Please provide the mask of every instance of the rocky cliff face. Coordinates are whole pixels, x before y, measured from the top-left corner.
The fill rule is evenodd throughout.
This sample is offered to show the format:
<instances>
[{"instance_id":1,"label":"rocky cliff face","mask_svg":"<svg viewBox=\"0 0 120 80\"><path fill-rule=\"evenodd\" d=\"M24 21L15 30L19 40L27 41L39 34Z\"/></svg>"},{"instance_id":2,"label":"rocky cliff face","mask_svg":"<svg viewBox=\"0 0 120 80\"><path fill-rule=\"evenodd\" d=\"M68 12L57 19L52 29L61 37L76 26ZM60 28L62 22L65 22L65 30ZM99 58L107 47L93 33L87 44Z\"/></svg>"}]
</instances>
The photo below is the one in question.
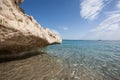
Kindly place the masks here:
<instances>
[{"instance_id":1,"label":"rocky cliff face","mask_svg":"<svg viewBox=\"0 0 120 80\"><path fill-rule=\"evenodd\" d=\"M40 48L50 44L59 43L61 43L62 40L61 40L60 36L52 32L48 29L46 28L42 28L41 25L36 22L32 16L29 16L23 12L25 11L18 6L24 1L22 0L0 0L0 53L7 53L5 52L13 53L17 53L27 51L34 49Z\"/></svg>"}]
</instances>

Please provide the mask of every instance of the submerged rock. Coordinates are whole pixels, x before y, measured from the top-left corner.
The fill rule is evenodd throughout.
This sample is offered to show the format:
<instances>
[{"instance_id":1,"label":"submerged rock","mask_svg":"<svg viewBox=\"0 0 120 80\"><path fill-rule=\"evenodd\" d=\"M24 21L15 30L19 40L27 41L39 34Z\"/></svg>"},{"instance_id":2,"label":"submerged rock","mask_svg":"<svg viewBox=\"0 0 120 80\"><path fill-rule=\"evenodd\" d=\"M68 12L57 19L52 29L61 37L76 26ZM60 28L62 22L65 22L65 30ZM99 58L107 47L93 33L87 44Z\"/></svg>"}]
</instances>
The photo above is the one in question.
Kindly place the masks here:
<instances>
[{"instance_id":1,"label":"submerged rock","mask_svg":"<svg viewBox=\"0 0 120 80\"><path fill-rule=\"evenodd\" d=\"M12 53L17 53L31 50L43 47L48 45L57 43L61 43L61 41L62 41L60 36L52 32L48 29L46 28L42 28L40 24L36 23L38 22L31 16L29 16L23 12L25 11L18 6L24 1L22 0L0 0L0 52L4 54L5 53L7 52Z\"/></svg>"},{"instance_id":2,"label":"submerged rock","mask_svg":"<svg viewBox=\"0 0 120 80\"><path fill-rule=\"evenodd\" d=\"M61 60L56 57L48 55L49 54L42 53L42 54L35 56L30 57L28 58L12 61L1 63L0 64L0 80L64 80L61 78L64 78L64 69L62 64L62 60ZM64 79L67 80L69 79Z\"/></svg>"}]
</instances>

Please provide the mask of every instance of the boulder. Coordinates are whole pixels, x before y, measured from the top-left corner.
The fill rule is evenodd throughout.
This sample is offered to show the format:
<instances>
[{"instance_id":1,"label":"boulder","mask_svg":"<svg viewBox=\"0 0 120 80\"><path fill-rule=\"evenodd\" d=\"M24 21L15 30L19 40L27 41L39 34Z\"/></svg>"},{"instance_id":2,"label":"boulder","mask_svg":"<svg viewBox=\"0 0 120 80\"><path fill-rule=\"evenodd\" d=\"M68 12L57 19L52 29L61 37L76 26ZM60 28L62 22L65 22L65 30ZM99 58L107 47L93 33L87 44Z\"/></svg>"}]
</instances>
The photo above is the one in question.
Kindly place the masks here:
<instances>
[{"instance_id":1,"label":"boulder","mask_svg":"<svg viewBox=\"0 0 120 80\"><path fill-rule=\"evenodd\" d=\"M61 37L57 34L56 34L48 29L46 28L41 27L41 26L33 17L28 15L24 13L24 10L19 7L20 5L23 1L24 0L0 0L0 51L1 55L3 53L5 54L10 53L8 54L13 53L18 53L26 51L28 51L44 47L45 46L52 44L61 43L62 41Z\"/></svg>"}]
</instances>

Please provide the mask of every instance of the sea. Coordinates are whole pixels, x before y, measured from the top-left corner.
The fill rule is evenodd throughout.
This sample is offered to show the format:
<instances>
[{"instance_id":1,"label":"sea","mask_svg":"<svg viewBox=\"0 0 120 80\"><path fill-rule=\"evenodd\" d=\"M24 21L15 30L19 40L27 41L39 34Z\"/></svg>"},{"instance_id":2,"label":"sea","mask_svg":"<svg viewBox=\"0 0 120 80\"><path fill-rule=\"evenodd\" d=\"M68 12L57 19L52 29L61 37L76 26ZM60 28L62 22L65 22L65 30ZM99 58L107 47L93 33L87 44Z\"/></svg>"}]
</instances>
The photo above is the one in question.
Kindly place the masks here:
<instances>
[{"instance_id":1,"label":"sea","mask_svg":"<svg viewBox=\"0 0 120 80\"><path fill-rule=\"evenodd\" d=\"M61 59L63 60L63 65L65 69L65 72L67 75L68 73L71 80L120 80L120 41L116 41L102 40L63 40L63 42L61 44L53 45L48 46L45 51L49 54L52 55L56 56Z\"/></svg>"}]
</instances>

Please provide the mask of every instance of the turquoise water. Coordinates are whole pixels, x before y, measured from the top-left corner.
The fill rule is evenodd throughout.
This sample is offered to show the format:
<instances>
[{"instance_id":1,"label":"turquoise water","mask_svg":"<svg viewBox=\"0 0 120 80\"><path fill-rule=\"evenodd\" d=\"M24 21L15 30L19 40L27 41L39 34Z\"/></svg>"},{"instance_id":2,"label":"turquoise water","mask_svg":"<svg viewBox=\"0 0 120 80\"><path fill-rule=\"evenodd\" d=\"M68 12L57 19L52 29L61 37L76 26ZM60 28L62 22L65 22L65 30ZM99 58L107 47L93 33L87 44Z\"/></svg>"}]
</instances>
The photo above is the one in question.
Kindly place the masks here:
<instances>
[{"instance_id":1,"label":"turquoise water","mask_svg":"<svg viewBox=\"0 0 120 80\"><path fill-rule=\"evenodd\" d=\"M79 40L65 40L59 45L54 45L47 47L47 53L54 55L64 60L64 65L66 74L69 74L70 79L73 80L120 80L120 41L101 41Z\"/></svg>"}]
</instances>

